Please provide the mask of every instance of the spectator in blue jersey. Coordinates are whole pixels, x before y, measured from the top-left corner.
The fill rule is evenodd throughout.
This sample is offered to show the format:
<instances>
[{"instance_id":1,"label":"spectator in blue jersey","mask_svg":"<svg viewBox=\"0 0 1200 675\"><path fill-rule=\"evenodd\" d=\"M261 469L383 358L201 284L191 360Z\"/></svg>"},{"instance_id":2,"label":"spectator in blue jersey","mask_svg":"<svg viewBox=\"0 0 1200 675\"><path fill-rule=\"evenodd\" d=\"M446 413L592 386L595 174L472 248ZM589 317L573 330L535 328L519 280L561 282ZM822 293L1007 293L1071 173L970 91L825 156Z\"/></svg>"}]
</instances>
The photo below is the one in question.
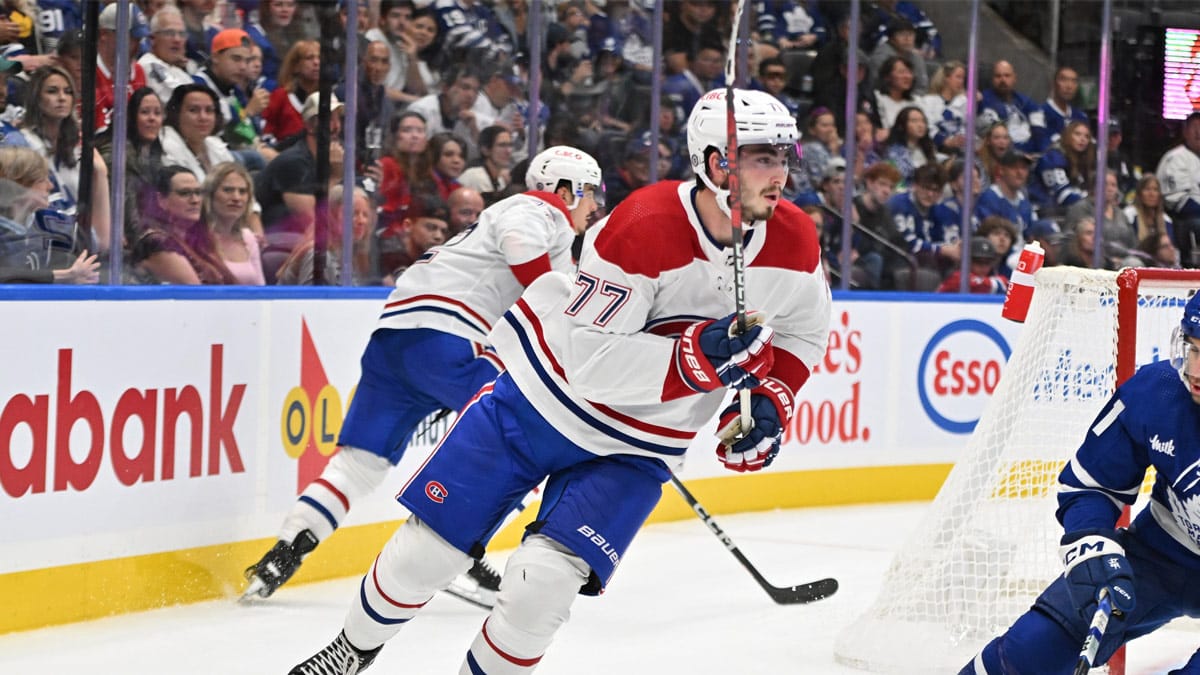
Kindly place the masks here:
<instances>
[{"instance_id":1,"label":"spectator in blue jersey","mask_svg":"<svg viewBox=\"0 0 1200 675\"><path fill-rule=\"evenodd\" d=\"M1024 152L1038 152L1044 145L1042 138L1045 130L1044 114L1041 106L1037 104L1029 97L1016 90L1017 76L1013 67L1008 61L1000 60L993 65L992 74L992 87L983 90L979 105L978 118L981 122L981 128L996 122L1004 122L1011 137L1014 147Z\"/></svg>"},{"instance_id":2,"label":"spectator in blue jersey","mask_svg":"<svg viewBox=\"0 0 1200 675\"><path fill-rule=\"evenodd\" d=\"M801 101L787 92L786 87L789 77L786 65L783 60L778 57L771 57L760 60L758 68L758 81L761 89L769 93L782 103L794 116L799 114L803 105Z\"/></svg>"},{"instance_id":3,"label":"spectator in blue jersey","mask_svg":"<svg viewBox=\"0 0 1200 675\"><path fill-rule=\"evenodd\" d=\"M916 44L929 60L941 56L941 38L934 24L916 4L905 0L878 0L864 9L862 14L863 42L868 49L872 49L886 40L888 24L897 19L905 19L914 26L916 33Z\"/></svg>"},{"instance_id":4,"label":"spectator in blue jersey","mask_svg":"<svg viewBox=\"0 0 1200 675\"><path fill-rule=\"evenodd\" d=\"M1061 214L1070 206L1081 200L1086 199L1095 182L1096 174L1096 162L1095 147L1092 142L1090 130L1086 122L1076 120L1068 123L1057 142L1048 148L1038 160L1029 187L1030 198L1043 214Z\"/></svg>"},{"instance_id":5,"label":"spectator in blue jersey","mask_svg":"<svg viewBox=\"0 0 1200 675\"><path fill-rule=\"evenodd\" d=\"M922 107L930 124L934 142L938 150L948 155L962 154L966 139L965 117L967 101L965 91L966 69L962 62L952 60L946 62L939 67L931 79L929 93L919 98Z\"/></svg>"},{"instance_id":6,"label":"spectator in blue jersey","mask_svg":"<svg viewBox=\"0 0 1200 675\"><path fill-rule=\"evenodd\" d=\"M604 174L606 209L610 212L633 191L650 184L650 173L651 161L656 162L659 180L665 179L671 167L671 151L669 146L660 139L657 153L652 152L653 146L650 136L650 131L646 130L634 136L626 145L620 165Z\"/></svg>"},{"instance_id":7,"label":"spectator in blue jersey","mask_svg":"<svg viewBox=\"0 0 1200 675\"><path fill-rule=\"evenodd\" d=\"M208 19L212 14L216 4L216 0L177 0L177 4L182 13L187 34L187 41L186 54L188 59L197 64L203 64L208 62L210 45L214 36L219 32L220 28L209 23Z\"/></svg>"},{"instance_id":8,"label":"spectator in blue jersey","mask_svg":"<svg viewBox=\"0 0 1200 675\"><path fill-rule=\"evenodd\" d=\"M901 185L906 186L913 180L916 170L927 165L935 164L940 160L933 142L928 132L928 125L924 114L918 106L909 106L899 112L889 132L885 149L887 160L895 165L902 175Z\"/></svg>"},{"instance_id":9,"label":"spectator in blue jersey","mask_svg":"<svg viewBox=\"0 0 1200 675\"><path fill-rule=\"evenodd\" d=\"M947 240L960 239L962 230L962 211L965 200L964 186L966 174L964 160L953 160L947 170L947 179L951 194L943 198L930 209L935 228L939 228ZM976 201L982 190L978 165L972 165L972 204ZM974 232L978 224L978 220L972 212L968 230Z\"/></svg>"},{"instance_id":10,"label":"spectator in blue jersey","mask_svg":"<svg viewBox=\"0 0 1200 675\"><path fill-rule=\"evenodd\" d=\"M914 94L915 78L912 64L905 57L893 56L885 60L876 74L876 83L875 100L881 129L891 129L900 111L910 106L917 106L918 102Z\"/></svg>"},{"instance_id":11,"label":"spectator in blue jersey","mask_svg":"<svg viewBox=\"0 0 1200 675\"><path fill-rule=\"evenodd\" d=\"M509 35L500 25L489 3L485 4L480 0L435 0L432 4L438 20L438 44L443 55L452 62L460 63L467 58L469 53L476 52L484 58L494 58L503 54L512 54L513 48ZM423 2L425 6L431 3Z\"/></svg>"},{"instance_id":12,"label":"spectator in blue jersey","mask_svg":"<svg viewBox=\"0 0 1200 675\"><path fill-rule=\"evenodd\" d=\"M1088 123L1089 119L1086 113L1072 104L1078 93L1079 80L1077 70L1068 66L1059 66L1055 72L1051 94L1042 106L1043 114L1044 130L1042 135L1043 149L1057 141L1069 122L1076 121Z\"/></svg>"},{"instance_id":13,"label":"spectator in blue jersey","mask_svg":"<svg viewBox=\"0 0 1200 675\"><path fill-rule=\"evenodd\" d=\"M961 247L957 228L949 232L945 231L932 216L932 208L940 200L946 179L939 165L930 163L915 170L909 191L893 196L888 202L888 207L896 227L904 239L907 249L917 260L919 266L916 290L931 290L939 284L945 271L956 265L960 261Z\"/></svg>"},{"instance_id":14,"label":"spectator in blue jersey","mask_svg":"<svg viewBox=\"0 0 1200 675\"><path fill-rule=\"evenodd\" d=\"M772 45L781 50L797 49L808 50L817 49L828 40L828 26L823 16L814 3L790 0L756 0L753 4L757 39L764 43Z\"/></svg>"},{"instance_id":15,"label":"spectator in blue jersey","mask_svg":"<svg viewBox=\"0 0 1200 675\"><path fill-rule=\"evenodd\" d=\"M1189 506L1196 504L1200 403L1200 296L1188 299L1164 359L1144 366L1118 388L1098 412L1078 448L1058 476L1056 517L1064 529L1059 548L1065 571L1051 582L1029 610L960 670L960 675L991 673L1070 673L1080 659L1080 649L1104 597L1112 610L1095 655L1095 665L1103 665L1127 641L1151 633L1179 617L1200 615L1200 595L1190 582L1200 564L1197 516ZM1149 503L1136 514L1127 529L1116 525L1124 507L1133 507L1150 469L1155 469ZM1173 675L1189 675L1200 672L1200 650L1185 663L1174 662ZM1157 670L1172 667L1168 659Z\"/></svg>"},{"instance_id":16,"label":"spectator in blue jersey","mask_svg":"<svg viewBox=\"0 0 1200 675\"><path fill-rule=\"evenodd\" d=\"M41 41L37 51L44 58L48 58L58 50L58 45L64 35L82 29L83 24L82 5L78 0L37 0L37 23L39 27L39 37ZM39 67L46 64L30 64L29 68Z\"/></svg>"},{"instance_id":17,"label":"spectator in blue jersey","mask_svg":"<svg viewBox=\"0 0 1200 675\"><path fill-rule=\"evenodd\" d=\"M275 88L284 57L297 42L315 37L309 34L303 22L298 20L296 0L262 0L259 6L258 21L248 24L246 31L249 38L263 50L263 67L262 74L265 79L264 88L269 91Z\"/></svg>"},{"instance_id":18,"label":"spectator in blue jersey","mask_svg":"<svg viewBox=\"0 0 1200 675\"><path fill-rule=\"evenodd\" d=\"M913 25L906 19L898 18L892 20L887 27L887 40L875 47L870 56L870 71L880 72L882 64L892 57L903 57L908 63L914 74L913 93L917 95L924 94L929 88L929 77L925 59L915 45L916 34Z\"/></svg>"},{"instance_id":19,"label":"spectator in blue jersey","mask_svg":"<svg viewBox=\"0 0 1200 675\"><path fill-rule=\"evenodd\" d=\"M724 71L725 59L725 50L721 44L717 42L699 45L689 58L685 69L680 73L666 77L662 88L664 95L677 97L685 115L689 114L696 103L706 92L725 85Z\"/></svg>"},{"instance_id":20,"label":"spectator in blue jersey","mask_svg":"<svg viewBox=\"0 0 1200 675\"><path fill-rule=\"evenodd\" d=\"M1018 235L1022 234L1034 218L1033 207L1025 191L1030 169L1034 161L1027 155L1012 148L1007 153L999 158L994 181L980 196L975 208L975 216L982 221L989 216L998 215L1014 223L1018 229Z\"/></svg>"}]
</instances>

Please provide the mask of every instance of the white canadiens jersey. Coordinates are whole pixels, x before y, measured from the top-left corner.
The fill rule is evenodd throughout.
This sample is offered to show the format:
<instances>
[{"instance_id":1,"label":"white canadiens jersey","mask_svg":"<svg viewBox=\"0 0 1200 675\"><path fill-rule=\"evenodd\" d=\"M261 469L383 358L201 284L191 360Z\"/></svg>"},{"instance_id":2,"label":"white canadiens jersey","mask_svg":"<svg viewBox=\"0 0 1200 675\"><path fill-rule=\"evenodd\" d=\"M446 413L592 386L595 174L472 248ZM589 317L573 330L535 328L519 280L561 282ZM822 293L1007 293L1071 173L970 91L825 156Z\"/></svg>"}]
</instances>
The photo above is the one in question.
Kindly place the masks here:
<instances>
[{"instance_id":1,"label":"white canadiens jersey","mask_svg":"<svg viewBox=\"0 0 1200 675\"><path fill-rule=\"evenodd\" d=\"M535 281L491 333L490 340L523 393L546 420L571 441L596 455L631 454L660 457L677 466L697 431L710 422L730 393L724 388L701 394L684 385L677 366L678 336L694 322L725 317L734 311L730 250L715 243L703 228L694 206L694 183L666 181L638 190L588 233L576 277L548 273ZM774 330L775 364L770 373L795 395L826 348L831 308L830 293L820 266L820 250L815 226L805 213L783 201L769 221L757 223L745 246L747 309L759 311Z\"/></svg>"},{"instance_id":2,"label":"white canadiens jersey","mask_svg":"<svg viewBox=\"0 0 1200 675\"><path fill-rule=\"evenodd\" d=\"M529 192L506 198L481 212L478 221L445 243L429 250L400 276L386 303L377 327L399 329L430 328L482 344L499 318L525 289L511 269L547 255L552 270L568 272L572 269L571 248L575 236L562 200L551 193Z\"/></svg>"}]
</instances>

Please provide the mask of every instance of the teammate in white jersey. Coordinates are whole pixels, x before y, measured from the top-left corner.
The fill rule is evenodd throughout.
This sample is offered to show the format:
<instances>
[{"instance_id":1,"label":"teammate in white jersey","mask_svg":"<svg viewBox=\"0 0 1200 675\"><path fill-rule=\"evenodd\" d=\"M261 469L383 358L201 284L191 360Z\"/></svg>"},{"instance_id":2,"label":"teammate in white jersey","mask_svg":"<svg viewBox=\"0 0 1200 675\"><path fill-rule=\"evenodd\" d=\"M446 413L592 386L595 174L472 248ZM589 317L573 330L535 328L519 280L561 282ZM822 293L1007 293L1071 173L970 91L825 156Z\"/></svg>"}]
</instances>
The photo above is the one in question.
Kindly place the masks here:
<instances>
[{"instance_id":1,"label":"teammate in white jersey","mask_svg":"<svg viewBox=\"0 0 1200 675\"><path fill-rule=\"evenodd\" d=\"M577 275L543 274L491 330L490 339L509 369L470 403L443 441L398 497L414 514L388 542L360 586L339 637L291 673L357 673L370 664L379 650L436 592L467 568L510 503L549 477L540 512L507 565L495 606L467 652L460 673L503 675L532 672L563 623L577 594L595 595L604 589L696 433L713 419L733 387L751 390L754 428L734 446L717 448L721 461L734 471L757 470L770 464L793 410L796 394L826 348L831 301L821 268L817 232L810 218L780 195L799 133L786 108L766 92L735 90L745 250L746 303L763 321L741 334L733 330L734 293L729 256L732 237L726 182L726 91L705 94L688 119L688 146L699 182L662 182L636 191L587 234ZM735 403L722 418L738 415Z\"/></svg>"},{"instance_id":2,"label":"teammate in white jersey","mask_svg":"<svg viewBox=\"0 0 1200 675\"><path fill-rule=\"evenodd\" d=\"M354 503L374 490L401 458L417 423L439 409L460 410L482 386L492 381L504 367L487 346L487 333L528 284L552 269L564 274L572 269L571 245L596 210L602 170L590 155L568 146L554 146L534 157L525 180L530 191L507 198L481 212L478 221L442 245L430 249L399 277L362 357L361 376L338 440L340 451L332 457L321 475L305 488L281 527L277 543L260 561L246 570L249 586L244 596L268 597L294 574L304 557L339 526ZM480 591L471 599L490 607L500 578L482 559L482 547L463 591Z\"/></svg>"},{"instance_id":3,"label":"teammate in white jersey","mask_svg":"<svg viewBox=\"0 0 1200 675\"><path fill-rule=\"evenodd\" d=\"M1200 617L1200 443L1200 293L1188 300L1172 341L1171 358L1143 366L1115 392L1097 416L1080 447L1060 473L1057 516L1064 529L1060 550L1065 570L1038 598L1033 607L961 669L960 675L1065 675L1077 670L1082 645L1099 606L1107 602L1112 611L1095 654L1094 664L1104 664L1124 643L1154 631L1180 616ZM1157 472L1149 501L1127 529L1115 529L1122 507L1135 504L1147 472L1152 466ZM1169 675L1200 675L1199 652Z\"/></svg>"}]
</instances>

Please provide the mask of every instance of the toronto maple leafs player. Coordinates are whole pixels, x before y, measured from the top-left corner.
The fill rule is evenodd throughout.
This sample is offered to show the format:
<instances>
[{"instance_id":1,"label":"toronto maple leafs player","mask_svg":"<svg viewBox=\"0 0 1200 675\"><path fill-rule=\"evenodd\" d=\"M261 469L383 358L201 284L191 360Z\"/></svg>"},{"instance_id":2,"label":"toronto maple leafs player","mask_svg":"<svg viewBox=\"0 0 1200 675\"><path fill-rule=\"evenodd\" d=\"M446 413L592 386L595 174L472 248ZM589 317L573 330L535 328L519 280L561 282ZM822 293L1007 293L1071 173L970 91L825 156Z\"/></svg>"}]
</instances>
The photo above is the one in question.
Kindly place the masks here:
<instances>
[{"instance_id":1,"label":"toronto maple leafs player","mask_svg":"<svg viewBox=\"0 0 1200 675\"><path fill-rule=\"evenodd\" d=\"M1200 293L1186 303L1181 324L1173 336L1171 359L1146 365L1119 388L1097 416L1081 446L1059 476L1058 517L1064 529L1061 550L1065 571L1003 635L991 641L959 675L1039 674L1072 673L1103 590L1111 600L1113 611L1095 661L1103 664L1123 643L1151 632L1180 616L1200 616L1200 586L1196 582L1200 565ZM1140 511L1128 529L1113 529L1123 505L1133 505L1149 466L1157 471L1149 505ZM1200 675L1200 656L1198 652L1171 675Z\"/></svg>"},{"instance_id":2,"label":"toronto maple leafs player","mask_svg":"<svg viewBox=\"0 0 1200 675\"><path fill-rule=\"evenodd\" d=\"M268 597L292 576L304 558L342 523L353 504L372 492L401 459L411 435L422 419L442 408L459 411L482 386L492 381L503 367L492 351L486 349L488 333L525 287L544 273L572 271L571 246L596 210L602 170L589 154L567 146L554 146L533 157L526 176L527 192L510 197L484 210L476 222L445 243L428 251L398 279L361 359L361 376L339 437L340 451L332 457L320 476L306 487L285 519L273 548L245 572L250 584L243 597ZM468 577L473 581L456 586L467 599L490 606L500 578L482 559L482 548Z\"/></svg>"},{"instance_id":3,"label":"toronto maple leafs player","mask_svg":"<svg viewBox=\"0 0 1200 675\"><path fill-rule=\"evenodd\" d=\"M744 333L734 329L725 89L705 93L689 116L687 135L690 160L699 180L661 182L637 190L588 233L575 277L548 273L533 283L490 333L490 340L509 369L470 403L446 437L398 497L414 513L386 545L357 590L341 635L291 673L359 673L433 594L466 568L509 503L549 477L540 512L507 565L495 606L468 650L460 673L510 675L532 673L563 623L577 594L596 595L606 587L636 533L660 498L662 487L698 432L720 412L732 387L751 391L753 427L735 442L717 447L721 463L734 471L755 471L770 465L794 408L796 395L825 351L830 313L829 291L822 274L817 230L808 216L780 196L798 135L789 111L767 92L734 89L745 250L745 303L759 314ZM737 404L724 408L720 428L738 419Z\"/></svg>"}]
</instances>

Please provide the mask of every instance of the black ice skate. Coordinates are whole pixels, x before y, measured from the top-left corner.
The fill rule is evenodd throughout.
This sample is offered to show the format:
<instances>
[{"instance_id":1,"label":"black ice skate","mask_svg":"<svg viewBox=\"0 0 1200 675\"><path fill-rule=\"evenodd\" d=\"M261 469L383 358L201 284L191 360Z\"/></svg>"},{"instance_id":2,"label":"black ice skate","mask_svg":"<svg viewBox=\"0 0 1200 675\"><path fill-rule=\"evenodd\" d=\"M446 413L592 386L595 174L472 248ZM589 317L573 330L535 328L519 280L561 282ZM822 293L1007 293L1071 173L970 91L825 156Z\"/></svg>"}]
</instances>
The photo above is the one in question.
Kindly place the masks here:
<instances>
[{"instance_id":1,"label":"black ice skate","mask_svg":"<svg viewBox=\"0 0 1200 675\"><path fill-rule=\"evenodd\" d=\"M501 575L483 558L475 561L471 569L466 573L458 577L446 588L446 592L481 608L490 610L494 606L496 597L500 587Z\"/></svg>"},{"instance_id":2,"label":"black ice skate","mask_svg":"<svg viewBox=\"0 0 1200 675\"><path fill-rule=\"evenodd\" d=\"M383 646L368 651L360 650L348 641L343 631L335 640L323 649L289 671L289 675L355 675L364 671L370 666Z\"/></svg>"},{"instance_id":3,"label":"black ice skate","mask_svg":"<svg viewBox=\"0 0 1200 675\"><path fill-rule=\"evenodd\" d=\"M300 565L304 557L316 547L319 542L310 530L305 529L299 533L293 542L278 541L272 549L267 552L259 562L247 568L244 574L250 583L240 599L244 601L254 597L267 598L292 577Z\"/></svg>"}]
</instances>

